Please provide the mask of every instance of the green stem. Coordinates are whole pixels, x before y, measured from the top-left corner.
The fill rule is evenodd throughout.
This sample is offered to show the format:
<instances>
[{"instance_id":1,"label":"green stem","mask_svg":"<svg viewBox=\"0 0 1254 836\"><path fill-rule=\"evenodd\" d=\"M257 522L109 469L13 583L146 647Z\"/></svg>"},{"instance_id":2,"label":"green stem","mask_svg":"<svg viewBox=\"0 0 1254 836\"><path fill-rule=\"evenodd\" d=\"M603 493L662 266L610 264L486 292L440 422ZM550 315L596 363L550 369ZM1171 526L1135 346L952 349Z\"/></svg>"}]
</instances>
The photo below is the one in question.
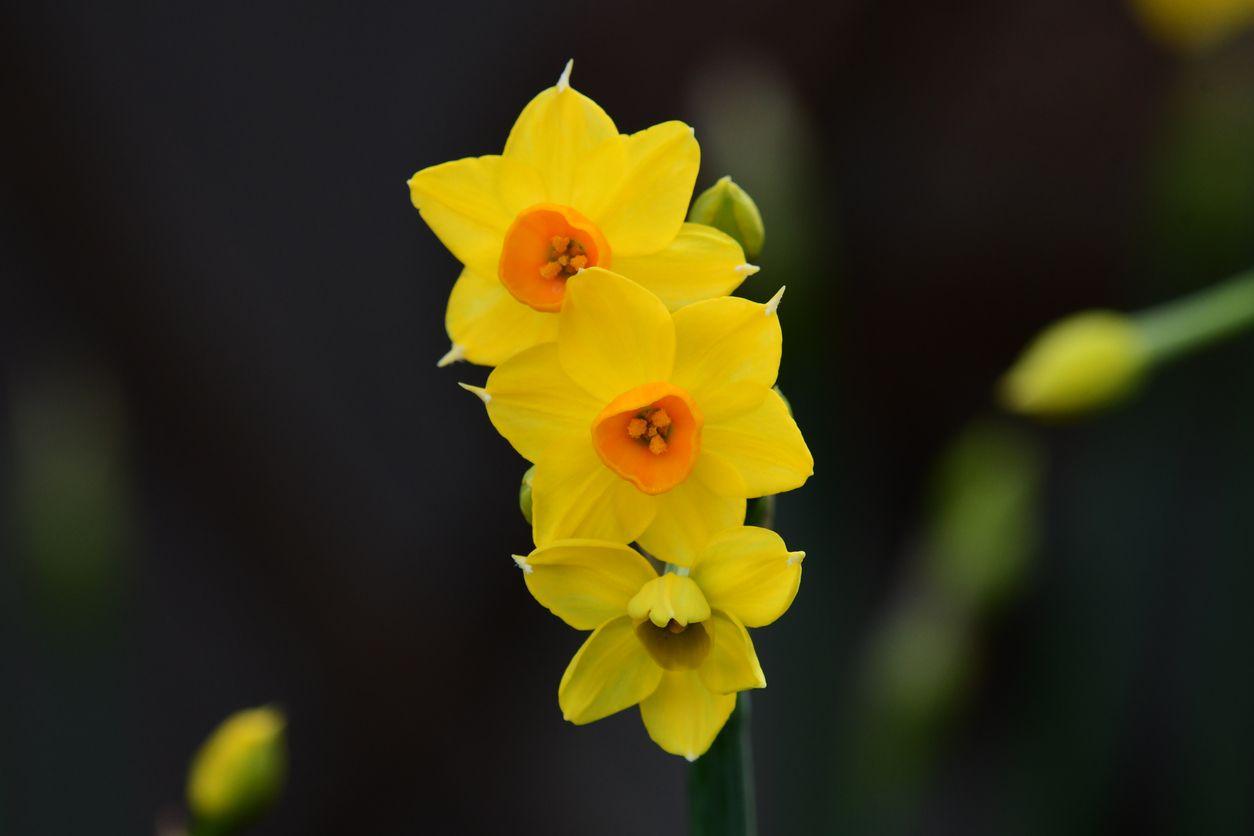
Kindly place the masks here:
<instances>
[{"instance_id":1,"label":"green stem","mask_svg":"<svg viewBox=\"0 0 1254 836\"><path fill-rule=\"evenodd\" d=\"M1254 324L1254 269L1215 286L1148 310L1136 316L1136 321L1148 345L1152 362L1163 362L1231 336Z\"/></svg>"},{"instance_id":2,"label":"green stem","mask_svg":"<svg viewBox=\"0 0 1254 836\"><path fill-rule=\"evenodd\" d=\"M692 836L755 836L757 831L750 729L750 697L748 692L740 692L732 714L708 751L691 765L689 775L689 831Z\"/></svg>"}]
</instances>

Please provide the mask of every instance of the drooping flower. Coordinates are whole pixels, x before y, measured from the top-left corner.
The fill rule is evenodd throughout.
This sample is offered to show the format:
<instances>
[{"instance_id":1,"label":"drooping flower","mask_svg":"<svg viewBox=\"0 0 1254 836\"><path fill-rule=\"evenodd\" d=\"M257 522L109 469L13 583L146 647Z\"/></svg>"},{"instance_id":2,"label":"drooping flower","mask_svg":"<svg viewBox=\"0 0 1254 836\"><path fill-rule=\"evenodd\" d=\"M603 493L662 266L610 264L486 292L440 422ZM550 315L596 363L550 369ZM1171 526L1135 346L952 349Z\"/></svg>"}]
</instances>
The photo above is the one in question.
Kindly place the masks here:
<instances>
[{"instance_id":1,"label":"drooping flower","mask_svg":"<svg viewBox=\"0 0 1254 836\"><path fill-rule=\"evenodd\" d=\"M480 396L496 429L535 467L532 489L533 535L537 546L573 536L633 542L680 565L689 565L712 533L743 523L747 498L778 493L800 487L813 472L813 459L784 401L773 388L781 356L782 335L776 312L780 295L764 305L731 296L694 303L672 314L651 292L623 277L592 267L569 279L556 341L528 349L495 368L484 388L463 385Z\"/></svg>"},{"instance_id":2,"label":"drooping flower","mask_svg":"<svg viewBox=\"0 0 1254 836\"><path fill-rule=\"evenodd\" d=\"M748 264L736 241L713 227L684 222L699 165L699 147L690 127L674 120L623 136L600 106L569 86L570 63L556 85L543 91L526 106L511 130L502 154L457 160L418 171L409 181L411 200L429 226L464 267L449 299L446 326L453 344L440 366L459 359L494 366L527 347L554 339L568 277L588 266L611 268L655 292L671 309L731 292L758 269Z\"/></svg>"},{"instance_id":3,"label":"drooping flower","mask_svg":"<svg viewBox=\"0 0 1254 836\"><path fill-rule=\"evenodd\" d=\"M738 691L767 686L746 627L762 627L776 620L789 608L799 588L804 552L789 552L780 537L768 529L735 526L712 537L688 569L658 575L649 562L632 548L615 543L588 539L558 541L516 559L529 590L538 601L573 628L593 631L569 664L559 686L559 704L566 720L582 726L637 704L650 737L666 751L693 760L706 751L730 715Z\"/></svg>"}]
</instances>

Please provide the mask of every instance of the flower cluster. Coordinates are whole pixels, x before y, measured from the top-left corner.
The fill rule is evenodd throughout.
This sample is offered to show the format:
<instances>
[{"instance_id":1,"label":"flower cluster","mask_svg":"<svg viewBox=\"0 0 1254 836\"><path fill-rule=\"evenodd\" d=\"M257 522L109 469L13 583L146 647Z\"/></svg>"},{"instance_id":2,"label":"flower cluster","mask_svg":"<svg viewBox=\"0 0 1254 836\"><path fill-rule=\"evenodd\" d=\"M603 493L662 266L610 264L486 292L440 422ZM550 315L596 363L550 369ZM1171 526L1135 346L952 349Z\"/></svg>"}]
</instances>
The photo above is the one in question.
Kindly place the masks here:
<instances>
[{"instance_id":1,"label":"flower cluster","mask_svg":"<svg viewBox=\"0 0 1254 836\"><path fill-rule=\"evenodd\" d=\"M581 725L638 704L649 735L666 751L695 759L708 748L734 708L736 692L766 685L746 628L764 626L782 615L799 589L802 557L769 530L744 525L747 500L797 488L812 474L813 460L785 401L774 388L783 341L777 312L783 289L764 305L728 295L758 269L746 262L741 243L712 226L684 222L700 161L692 128L672 121L624 136L598 105L569 87L569 63L557 85L540 93L521 113L501 154L460 160L421 170L409 182L413 204L464 268L448 302L447 326L454 345L440 365L461 359L495 367L483 387L461 384L482 398L494 428L535 468L530 486L534 552L516 559L532 596L572 627L593 631L569 665L558 690L564 718Z\"/></svg>"}]
</instances>

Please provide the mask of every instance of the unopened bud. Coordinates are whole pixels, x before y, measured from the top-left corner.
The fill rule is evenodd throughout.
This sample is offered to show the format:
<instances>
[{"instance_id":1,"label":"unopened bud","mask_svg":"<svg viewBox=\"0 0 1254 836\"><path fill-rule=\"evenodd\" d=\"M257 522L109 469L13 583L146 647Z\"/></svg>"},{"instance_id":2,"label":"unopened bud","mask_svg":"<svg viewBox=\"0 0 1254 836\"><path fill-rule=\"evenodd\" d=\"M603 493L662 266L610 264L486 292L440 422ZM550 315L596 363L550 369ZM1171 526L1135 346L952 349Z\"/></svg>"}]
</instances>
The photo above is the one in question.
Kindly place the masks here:
<instances>
[{"instance_id":1,"label":"unopened bud","mask_svg":"<svg viewBox=\"0 0 1254 836\"><path fill-rule=\"evenodd\" d=\"M747 258L755 259L761 251L764 243L765 231L761 215L753 199L728 176L724 176L695 199L689 214L689 221L714 227L728 234L740 244Z\"/></svg>"},{"instance_id":2,"label":"unopened bud","mask_svg":"<svg viewBox=\"0 0 1254 836\"><path fill-rule=\"evenodd\" d=\"M521 513L530 526L532 523L532 484L535 472L535 467L533 464L524 474L521 481L519 492L519 502Z\"/></svg>"},{"instance_id":3,"label":"unopened bud","mask_svg":"<svg viewBox=\"0 0 1254 836\"><path fill-rule=\"evenodd\" d=\"M1172 48L1188 51L1203 50L1221 42L1254 22L1254 4L1248 0L1130 0L1131 7L1150 36Z\"/></svg>"},{"instance_id":4,"label":"unopened bud","mask_svg":"<svg viewBox=\"0 0 1254 836\"><path fill-rule=\"evenodd\" d=\"M1118 313L1103 311L1086 311L1068 317L1046 328L1027 348L1001 382L1001 401L1011 411L1039 416L1065 416L1098 409L1113 404L1131 392L1139 382L1148 364L1149 354L1143 337L1131 319Z\"/></svg>"},{"instance_id":5,"label":"unopened bud","mask_svg":"<svg viewBox=\"0 0 1254 836\"><path fill-rule=\"evenodd\" d=\"M284 715L272 706L238 711L222 722L202 745L192 761L187 784L187 800L195 821L207 832L225 832L242 826L260 817L274 804L284 784L287 768Z\"/></svg>"}]
</instances>

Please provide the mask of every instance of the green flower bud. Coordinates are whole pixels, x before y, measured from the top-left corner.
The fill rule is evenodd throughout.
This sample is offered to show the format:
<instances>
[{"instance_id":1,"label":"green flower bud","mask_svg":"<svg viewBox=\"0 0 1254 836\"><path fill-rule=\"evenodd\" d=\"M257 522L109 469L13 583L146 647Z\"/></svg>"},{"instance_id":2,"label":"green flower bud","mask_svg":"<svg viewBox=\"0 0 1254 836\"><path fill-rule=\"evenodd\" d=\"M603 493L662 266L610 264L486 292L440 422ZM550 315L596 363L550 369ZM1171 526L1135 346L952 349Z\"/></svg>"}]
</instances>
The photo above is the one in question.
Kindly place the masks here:
<instances>
[{"instance_id":1,"label":"green flower bud","mask_svg":"<svg viewBox=\"0 0 1254 836\"><path fill-rule=\"evenodd\" d=\"M1058 417L1091 411L1113 404L1134 390L1142 378L1150 359L1149 349L1142 334L1132 320L1118 313L1103 311L1086 311L1065 318L1045 329L1029 346L1001 382L1001 399L1006 408L1016 412L1038 416Z\"/></svg>"},{"instance_id":2,"label":"green flower bud","mask_svg":"<svg viewBox=\"0 0 1254 836\"><path fill-rule=\"evenodd\" d=\"M271 706L238 711L222 722L202 745L192 761L186 789L187 800L196 825L195 832L225 833L243 826L257 819L274 804L284 784L287 767L284 714Z\"/></svg>"},{"instance_id":3,"label":"green flower bud","mask_svg":"<svg viewBox=\"0 0 1254 836\"><path fill-rule=\"evenodd\" d=\"M747 258L755 259L761 251L764 243L765 231L761 215L753 199L728 176L724 176L695 199L689 214L689 221L714 227L728 234L740 244Z\"/></svg>"},{"instance_id":4,"label":"green flower bud","mask_svg":"<svg viewBox=\"0 0 1254 836\"><path fill-rule=\"evenodd\" d=\"M521 481L519 492L519 502L521 513L530 526L532 523L532 484L535 473L535 467L533 464L524 474Z\"/></svg>"}]
</instances>

